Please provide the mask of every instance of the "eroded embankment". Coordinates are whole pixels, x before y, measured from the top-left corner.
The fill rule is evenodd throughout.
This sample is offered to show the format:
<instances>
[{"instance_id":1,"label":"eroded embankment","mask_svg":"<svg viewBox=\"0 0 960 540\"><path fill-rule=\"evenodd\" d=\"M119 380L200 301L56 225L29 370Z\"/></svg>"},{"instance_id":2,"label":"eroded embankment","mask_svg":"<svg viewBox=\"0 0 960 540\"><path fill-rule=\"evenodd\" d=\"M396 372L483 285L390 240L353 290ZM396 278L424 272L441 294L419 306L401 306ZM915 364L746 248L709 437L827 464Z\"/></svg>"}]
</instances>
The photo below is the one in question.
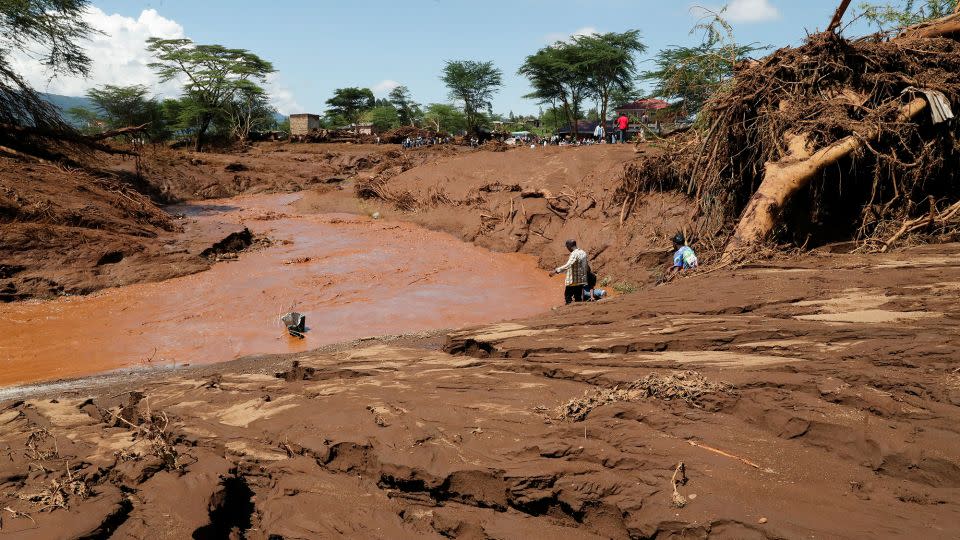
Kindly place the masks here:
<instances>
[{"instance_id":1,"label":"eroded embankment","mask_svg":"<svg viewBox=\"0 0 960 540\"><path fill-rule=\"evenodd\" d=\"M562 284L547 278L531 257L492 253L439 233L400 223L383 222L352 215L297 215L288 205L298 195L263 195L217 200L171 208L171 212L187 214L191 234L221 237L236 229L261 239L257 248L221 262L208 271L164 281L106 290L88 296L0 305L0 385L80 376L125 367L151 367L218 362L253 354L294 352L362 337L455 327L531 315L557 305ZM277 317L288 310L306 313L309 330L303 340L289 336ZM206 256L218 257L216 244Z\"/></svg>"},{"instance_id":2,"label":"eroded embankment","mask_svg":"<svg viewBox=\"0 0 960 540\"><path fill-rule=\"evenodd\" d=\"M960 432L960 381L956 372L960 340L960 245L947 245L882 256L810 256L782 265L716 272L683 279L645 293L561 309L549 316L451 333L444 351L381 344L332 353L301 353L284 369L178 377L137 387L0 404L0 435L11 459L0 462L0 507L6 507L3 530L30 537L131 535L141 537L159 530L179 538L236 528L248 538L360 537L767 538L953 538L960 519Z\"/></svg>"}]
</instances>

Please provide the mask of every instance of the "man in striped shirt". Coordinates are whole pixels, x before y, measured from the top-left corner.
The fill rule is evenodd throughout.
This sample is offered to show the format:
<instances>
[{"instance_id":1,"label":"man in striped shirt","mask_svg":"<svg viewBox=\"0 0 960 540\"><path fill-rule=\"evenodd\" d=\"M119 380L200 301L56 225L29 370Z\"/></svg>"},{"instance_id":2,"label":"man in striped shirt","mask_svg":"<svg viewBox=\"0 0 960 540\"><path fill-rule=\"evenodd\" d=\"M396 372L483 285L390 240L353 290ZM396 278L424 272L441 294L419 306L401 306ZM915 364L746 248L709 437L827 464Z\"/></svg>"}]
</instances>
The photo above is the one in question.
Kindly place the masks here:
<instances>
[{"instance_id":1,"label":"man in striped shirt","mask_svg":"<svg viewBox=\"0 0 960 540\"><path fill-rule=\"evenodd\" d=\"M566 247L570 253L568 260L564 265L557 268L549 274L550 276L566 272L564 297L566 305L574 301L581 302L584 300L583 295L584 286L588 281L588 273L589 267L587 253L583 250L578 248L575 240L570 239L565 242Z\"/></svg>"}]
</instances>

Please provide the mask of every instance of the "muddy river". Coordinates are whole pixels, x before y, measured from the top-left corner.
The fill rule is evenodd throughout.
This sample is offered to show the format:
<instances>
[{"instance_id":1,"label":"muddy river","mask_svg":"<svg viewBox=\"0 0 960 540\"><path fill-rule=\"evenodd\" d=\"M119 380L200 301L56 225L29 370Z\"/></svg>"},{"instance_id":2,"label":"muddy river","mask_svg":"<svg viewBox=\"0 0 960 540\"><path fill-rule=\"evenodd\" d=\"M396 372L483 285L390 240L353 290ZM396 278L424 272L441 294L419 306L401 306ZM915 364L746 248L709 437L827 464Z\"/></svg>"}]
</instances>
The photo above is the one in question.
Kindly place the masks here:
<instances>
[{"instance_id":1,"label":"muddy river","mask_svg":"<svg viewBox=\"0 0 960 540\"><path fill-rule=\"evenodd\" d=\"M548 278L532 256L493 253L460 241L451 236L402 223L380 221L357 215L298 215L289 205L300 196L293 194L240 197L177 207L194 231L234 230L241 225L272 241L269 246L244 252L235 260L220 262L207 271L158 283L139 284L101 291L92 295L0 305L0 386L87 375L111 370L220 362L251 354L295 352L363 337L457 327L533 315L553 307L562 296L562 278ZM307 331L303 340L289 336L278 317L282 313L295 310L306 314Z\"/></svg>"}]
</instances>

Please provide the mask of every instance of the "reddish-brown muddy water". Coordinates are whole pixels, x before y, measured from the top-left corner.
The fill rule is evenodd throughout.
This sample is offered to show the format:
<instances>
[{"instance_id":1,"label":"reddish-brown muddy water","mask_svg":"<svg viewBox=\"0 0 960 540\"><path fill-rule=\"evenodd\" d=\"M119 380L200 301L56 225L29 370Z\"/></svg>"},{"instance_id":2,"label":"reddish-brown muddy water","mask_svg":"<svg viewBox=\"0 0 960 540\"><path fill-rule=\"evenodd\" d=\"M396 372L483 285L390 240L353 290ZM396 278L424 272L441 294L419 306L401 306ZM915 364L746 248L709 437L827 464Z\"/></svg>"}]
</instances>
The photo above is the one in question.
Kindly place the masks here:
<instances>
[{"instance_id":1,"label":"reddish-brown muddy water","mask_svg":"<svg viewBox=\"0 0 960 540\"><path fill-rule=\"evenodd\" d=\"M251 354L295 352L362 337L456 327L532 315L558 304L563 282L548 278L533 257L489 252L446 235L406 224L376 221L361 215L295 215L289 205L298 195L260 195L187 205L174 209L197 221L195 227L209 231L230 223L243 225L274 242L267 248L241 253L236 261L222 262L207 271L162 282L132 285L80 297L65 297L52 301L33 301L0 306L0 386L79 376L123 368L220 362ZM288 336L277 316L292 309L306 314L308 330L304 341Z\"/></svg>"}]
</instances>

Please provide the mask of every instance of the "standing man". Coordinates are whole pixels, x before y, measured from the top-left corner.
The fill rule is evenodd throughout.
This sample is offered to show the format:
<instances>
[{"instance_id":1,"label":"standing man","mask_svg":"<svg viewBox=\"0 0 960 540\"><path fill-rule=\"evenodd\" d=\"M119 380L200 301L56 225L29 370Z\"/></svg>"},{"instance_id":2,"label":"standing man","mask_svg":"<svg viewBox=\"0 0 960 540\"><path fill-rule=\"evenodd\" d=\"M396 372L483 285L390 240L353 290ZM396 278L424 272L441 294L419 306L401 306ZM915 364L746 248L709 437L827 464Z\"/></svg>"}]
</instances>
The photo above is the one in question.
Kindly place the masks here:
<instances>
[{"instance_id":1,"label":"standing man","mask_svg":"<svg viewBox=\"0 0 960 540\"><path fill-rule=\"evenodd\" d=\"M566 272L564 297L566 305L574 301L579 302L583 301L584 286L588 283L588 262L587 253L583 250L578 248L575 240L570 239L565 242L566 247L570 253L568 260L565 264L550 272L550 276Z\"/></svg>"},{"instance_id":2,"label":"standing man","mask_svg":"<svg viewBox=\"0 0 960 540\"><path fill-rule=\"evenodd\" d=\"M629 125L629 119L626 113L622 113L616 120L617 130L617 134L619 138L619 141L621 144L625 142L625 136L627 132Z\"/></svg>"},{"instance_id":3,"label":"standing man","mask_svg":"<svg viewBox=\"0 0 960 540\"><path fill-rule=\"evenodd\" d=\"M605 136L605 132L604 127L602 122L597 124L594 131L594 138L596 143L600 143L604 142Z\"/></svg>"}]
</instances>

